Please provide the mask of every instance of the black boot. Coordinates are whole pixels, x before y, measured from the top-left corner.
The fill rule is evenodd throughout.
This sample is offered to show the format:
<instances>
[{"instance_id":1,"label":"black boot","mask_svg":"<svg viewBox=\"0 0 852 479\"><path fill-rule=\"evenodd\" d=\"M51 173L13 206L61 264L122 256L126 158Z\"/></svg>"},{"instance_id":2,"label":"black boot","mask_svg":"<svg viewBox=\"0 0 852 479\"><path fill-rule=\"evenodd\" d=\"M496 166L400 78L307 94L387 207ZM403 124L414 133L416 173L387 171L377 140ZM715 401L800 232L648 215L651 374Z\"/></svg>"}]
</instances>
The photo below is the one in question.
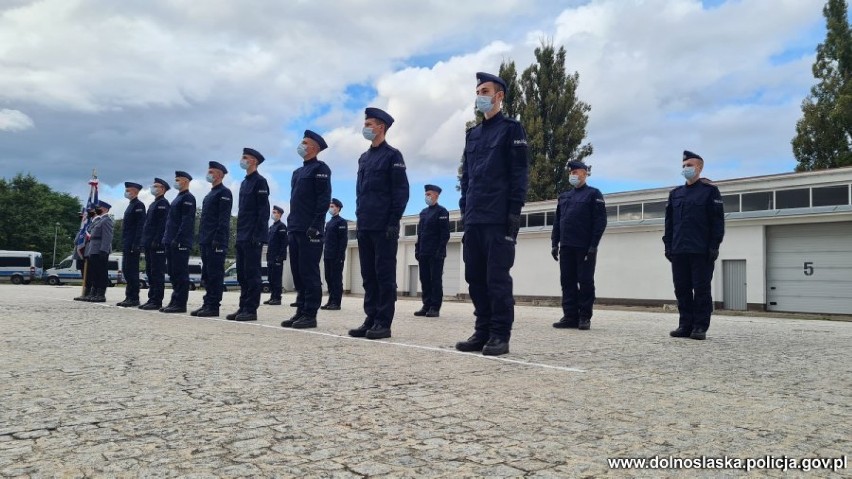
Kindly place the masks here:
<instances>
[{"instance_id":1,"label":"black boot","mask_svg":"<svg viewBox=\"0 0 852 479\"><path fill-rule=\"evenodd\" d=\"M558 322L551 324L555 328L561 329L578 328L578 319L570 319L563 316Z\"/></svg>"},{"instance_id":2,"label":"black boot","mask_svg":"<svg viewBox=\"0 0 852 479\"><path fill-rule=\"evenodd\" d=\"M692 330L688 328L682 327L678 327L677 329L670 332L670 336L672 337L679 338L687 338L691 336Z\"/></svg>"},{"instance_id":3,"label":"black boot","mask_svg":"<svg viewBox=\"0 0 852 479\"><path fill-rule=\"evenodd\" d=\"M366 336L367 331L371 330L371 324L370 326L366 320L362 325L357 328L348 331L348 335L352 337L362 338Z\"/></svg>"},{"instance_id":4,"label":"black boot","mask_svg":"<svg viewBox=\"0 0 852 479\"><path fill-rule=\"evenodd\" d=\"M578 322L578 327L577 325L578 330L589 330L590 328L590 318L580 318Z\"/></svg>"},{"instance_id":5,"label":"black boot","mask_svg":"<svg viewBox=\"0 0 852 479\"><path fill-rule=\"evenodd\" d=\"M302 314L297 320L292 323L291 327L295 329L302 329L317 328L317 322L316 315L310 316L312 315Z\"/></svg>"},{"instance_id":6,"label":"black boot","mask_svg":"<svg viewBox=\"0 0 852 479\"><path fill-rule=\"evenodd\" d=\"M457 342L455 347L458 351L467 352L473 352L482 351L483 348L488 341L487 339L474 334L469 338L465 341Z\"/></svg>"},{"instance_id":7,"label":"black boot","mask_svg":"<svg viewBox=\"0 0 852 479\"><path fill-rule=\"evenodd\" d=\"M482 354L488 356L497 356L509 353L509 345L508 341L495 337L491 337L482 349Z\"/></svg>"},{"instance_id":8,"label":"black boot","mask_svg":"<svg viewBox=\"0 0 852 479\"><path fill-rule=\"evenodd\" d=\"M80 296L73 298L76 301L86 301L87 297L91 296L93 288L89 287L87 287L81 296Z\"/></svg>"},{"instance_id":9,"label":"black boot","mask_svg":"<svg viewBox=\"0 0 852 479\"><path fill-rule=\"evenodd\" d=\"M414 316L426 316L429 310L426 306L423 306L420 310L413 312Z\"/></svg>"},{"instance_id":10,"label":"black boot","mask_svg":"<svg viewBox=\"0 0 852 479\"><path fill-rule=\"evenodd\" d=\"M294 327L294 324L301 319L302 315L302 313L298 311L289 319L281 322L281 327L288 328Z\"/></svg>"},{"instance_id":11,"label":"black boot","mask_svg":"<svg viewBox=\"0 0 852 479\"><path fill-rule=\"evenodd\" d=\"M693 339L698 340L702 340L706 339L706 330L702 328L696 328L691 331L690 338Z\"/></svg>"},{"instance_id":12,"label":"black boot","mask_svg":"<svg viewBox=\"0 0 852 479\"><path fill-rule=\"evenodd\" d=\"M161 304L149 301L142 305L138 307L139 309L144 310L158 310L161 308Z\"/></svg>"},{"instance_id":13,"label":"black boot","mask_svg":"<svg viewBox=\"0 0 852 479\"><path fill-rule=\"evenodd\" d=\"M95 288L93 294L89 297L88 302L94 302L101 303L106 302L105 293L105 288Z\"/></svg>"},{"instance_id":14,"label":"black boot","mask_svg":"<svg viewBox=\"0 0 852 479\"><path fill-rule=\"evenodd\" d=\"M439 311L433 308L431 308L425 313L425 317L433 318L438 317L440 316Z\"/></svg>"},{"instance_id":15,"label":"black boot","mask_svg":"<svg viewBox=\"0 0 852 479\"><path fill-rule=\"evenodd\" d=\"M391 336L391 331L390 327L380 326L374 324L374 326L366 332L365 337L372 340L390 338Z\"/></svg>"},{"instance_id":16,"label":"black boot","mask_svg":"<svg viewBox=\"0 0 852 479\"><path fill-rule=\"evenodd\" d=\"M195 315L198 317L218 317L219 315L219 311L217 308L205 307Z\"/></svg>"}]
</instances>

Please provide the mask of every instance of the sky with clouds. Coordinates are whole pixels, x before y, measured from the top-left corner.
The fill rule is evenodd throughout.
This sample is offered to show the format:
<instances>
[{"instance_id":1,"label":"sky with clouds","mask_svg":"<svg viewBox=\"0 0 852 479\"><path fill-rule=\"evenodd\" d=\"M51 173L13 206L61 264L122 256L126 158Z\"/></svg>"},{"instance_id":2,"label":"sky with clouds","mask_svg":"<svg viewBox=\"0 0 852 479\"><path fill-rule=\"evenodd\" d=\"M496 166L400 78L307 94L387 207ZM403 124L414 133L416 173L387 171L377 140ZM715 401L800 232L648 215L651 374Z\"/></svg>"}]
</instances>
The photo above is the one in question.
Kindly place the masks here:
<instances>
[{"instance_id":1,"label":"sky with clouds","mask_svg":"<svg viewBox=\"0 0 852 479\"><path fill-rule=\"evenodd\" d=\"M579 97L592 106L587 140L594 145L592 184L606 193L675 185L679 180L681 150L690 149L706 158L705 176L721 179L792 171L795 165L790 146L802 101L815 81L810 73L817 44L824 40L823 0L579 0L401 1L378 3L359 0L204 0L0 0L0 176L31 173L56 189L84 197L89 173L96 168L102 184L101 197L123 211L123 181L150 184L155 176L171 180L176 169L193 173L192 191L200 199L210 190L204 179L208 160L222 161L230 170L225 183L236 192L242 177L238 164L243 146L254 147L268 158L259 170L270 181L273 203L288 207L290 175L302 163L295 150L306 127L322 134L330 147L319 155L332 169L333 194L344 202L343 217L354 218L356 161L369 144L360 136L365 106L385 108L396 120L386 139L404 154L413 191L406 214L422 210L422 184L433 183L443 186L442 204L457 209L456 170L463 147L465 122L473 118L475 71L497 72L501 61L514 59L520 71L533 61L533 51L545 38L566 49L568 70L580 73Z\"/></svg>"}]
</instances>

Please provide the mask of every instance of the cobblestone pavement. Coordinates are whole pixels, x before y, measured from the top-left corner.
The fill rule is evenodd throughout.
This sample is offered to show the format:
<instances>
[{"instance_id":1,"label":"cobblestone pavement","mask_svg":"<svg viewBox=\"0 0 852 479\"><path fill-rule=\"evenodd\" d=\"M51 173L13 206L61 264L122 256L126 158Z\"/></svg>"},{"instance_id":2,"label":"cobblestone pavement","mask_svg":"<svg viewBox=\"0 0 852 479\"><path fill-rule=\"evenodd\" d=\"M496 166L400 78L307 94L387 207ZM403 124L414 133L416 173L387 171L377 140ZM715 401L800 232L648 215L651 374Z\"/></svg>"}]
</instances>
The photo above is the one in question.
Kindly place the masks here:
<instances>
[{"instance_id":1,"label":"cobblestone pavement","mask_svg":"<svg viewBox=\"0 0 852 479\"><path fill-rule=\"evenodd\" d=\"M604 477L740 477L746 472L731 470L610 470L607 457L816 457L849 455L852 418L852 323L715 316L706 342L667 337L677 318L669 313L599 311L590 331L556 330L549 325L561 317L558 308L518 307L510 354L499 359L455 352L452 345L472 332L472 305L446 302L440 318L414 318L419 302L399 300L393 338L381 341L348 338L345 331L362 323L360 298L345 298L342 311L320 312L319 328L310 332L281 329L278 323L292 313L288 306L262 306L258 323L240 323L109 307L123 298L123 290L109 289L107 306L70 301L80 288L1 285L0 296L0 476L61 477ZM235 309L239 293L227 292L222 315ZM851 475L849 470L809 473L812 477ZM782 477L781 470L759 470L749 475ZM189 306L199 306L202 292L192 292Z\"/></svg>"}]
</instances>

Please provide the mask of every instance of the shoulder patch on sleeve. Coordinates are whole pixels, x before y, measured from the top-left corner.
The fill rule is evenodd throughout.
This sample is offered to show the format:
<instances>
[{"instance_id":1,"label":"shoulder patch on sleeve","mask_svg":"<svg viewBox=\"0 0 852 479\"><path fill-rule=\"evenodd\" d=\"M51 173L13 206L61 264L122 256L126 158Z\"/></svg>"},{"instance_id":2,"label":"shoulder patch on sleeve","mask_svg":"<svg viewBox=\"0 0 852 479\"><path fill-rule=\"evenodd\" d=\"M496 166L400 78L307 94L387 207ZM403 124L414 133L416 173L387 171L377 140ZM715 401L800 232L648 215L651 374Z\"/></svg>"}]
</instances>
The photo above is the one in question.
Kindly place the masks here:
<instances>
[{"instance_id":1,"label":"shoulder patch on sleeve","mask_svg":"<svg viewBox=\"0 0 852 479\"><path fill-rule=\"evenodd\" d=\"M513 146L527 146L527 140L522 138L521 139L517 139L513 140Z\"/></svg>"}]
</instances>

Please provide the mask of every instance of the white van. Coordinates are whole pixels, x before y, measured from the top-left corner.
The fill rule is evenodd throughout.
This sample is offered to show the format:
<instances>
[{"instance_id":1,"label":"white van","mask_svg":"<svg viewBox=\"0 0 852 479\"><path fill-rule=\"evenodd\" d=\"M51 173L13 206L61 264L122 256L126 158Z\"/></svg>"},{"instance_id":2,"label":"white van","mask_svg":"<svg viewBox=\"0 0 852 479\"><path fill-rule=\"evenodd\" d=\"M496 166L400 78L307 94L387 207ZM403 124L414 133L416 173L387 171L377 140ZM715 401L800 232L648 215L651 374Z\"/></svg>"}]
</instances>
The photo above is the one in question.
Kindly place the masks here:
<instances>
[{"instance_id":1,"label":"white van","mask_svg":"<svg viewBox=\"0 0 852 479\"><path fill-rule=\"evenodd\" d=\"M237 278L237 274L236 263L232 263L226 270L224 276L224 290L227 291L229 287L235 288L239 288L239 284ZM262 260L261 265L262 293L271 293L271 288L268 279L268 269L266 260Z\"/></svg>"},{"instance_id":2,"label":"white van","mask_svg":"<svg viewBox=\"0 0 852 479\"><path fill-rule=\"evenodd\" d=\"M8 280L13 284L28 284L32 281L39 280L43 277L43 259L40 252L28 251L16 251L0 250L0 277L3 281Z\"/></svg>"},{"instance_id":3,"label":"white van","mask_svg":"<svg viewBox=\"0 0 852 479\"><path fill-rule=\"evenodd\" d=\"M48 269L44 274L45 281L51 285L70 284L74 283L78 284L82 282L82 270L78 268L78 261L71 256L68 256L54 268ZM118 254L110 254L108 260L108 274L111 287L118 283L123 283L124 281L121 269L122 255Z\"/></svg>"},{"instance_id":4,"label":"white van","mask_svg":"<svg viewBox=\"0 0 852 479\"><path fill-rule=\"evenodd\" d=\"M202 262L200 257L190 257L188 263L188 267L190 283L189 289L192 291L196 290L201 285L202 267ZM144 267L140 269L140 286L143 290L148 288L148 280L147 275L144 271ZM166 285L170 284L170 278L168 274L165 274L165 283Z\"/></svg>"}]
</instances>

